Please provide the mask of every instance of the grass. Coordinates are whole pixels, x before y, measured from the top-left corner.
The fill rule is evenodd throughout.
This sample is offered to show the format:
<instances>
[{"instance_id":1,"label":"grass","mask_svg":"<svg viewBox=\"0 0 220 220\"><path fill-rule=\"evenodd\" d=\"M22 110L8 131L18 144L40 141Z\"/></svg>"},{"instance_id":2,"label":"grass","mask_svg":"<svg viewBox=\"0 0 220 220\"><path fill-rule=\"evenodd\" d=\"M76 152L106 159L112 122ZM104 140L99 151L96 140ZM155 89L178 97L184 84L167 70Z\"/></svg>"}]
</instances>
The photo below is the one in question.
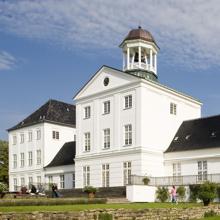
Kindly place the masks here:
<instances>
[{"instance_id":1,"label":"grass","mask_svg":"<svg viewBox=\"0 0 220 220\"><path fill-rule=\"evenodd\" d=\"M207 217L199 220L220 220L220 216L217 216L213 217Z\"/></svg>"},{"instance_id":2,"label":"grass","mask_svg":"<svg viewBox=\"0 0 220 220\"><path fill-rule=\"evenodd\" d=\"M17 206L11 207L7 206L3 207L0 207L0 212L23 212L44 211L56 211L60 212L69 211L78 211L94 209L117 209L121 208L128 209L136 209L157 208L174 208L172 207L179 208L188 208L198 206L196 207L201 207L202 205L203 204L193 203L180 203L176 205L177 204L165 203L129 203L127 204L90 204L64 205L60 205L40 206Z\"/></svg>"}]
</instances>

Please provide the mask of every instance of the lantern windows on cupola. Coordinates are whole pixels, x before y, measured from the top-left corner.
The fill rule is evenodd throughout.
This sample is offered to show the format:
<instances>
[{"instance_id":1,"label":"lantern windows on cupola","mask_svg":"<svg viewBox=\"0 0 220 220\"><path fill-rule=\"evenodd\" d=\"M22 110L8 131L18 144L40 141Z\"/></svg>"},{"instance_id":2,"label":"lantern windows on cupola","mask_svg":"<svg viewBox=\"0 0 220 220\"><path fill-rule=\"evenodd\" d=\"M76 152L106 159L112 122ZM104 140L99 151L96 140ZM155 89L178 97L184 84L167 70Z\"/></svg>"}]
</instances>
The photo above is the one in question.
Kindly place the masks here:
<instances>
[{"instance_id":1,"label":"lantern windows on cupola","mask_svg":"<svg viewBox=\"0 0 220 220\"><path fill-rule=\"evenodd\" d=\"M127 36L120 45L122 49L123 55L123 70L132 74L137 75L141 77L146 78L153 80L157 80L157 54L159 50L159 48L156 43L151 33L139 27L140 28L131 30Z\"/></svg>"}]
</instances>

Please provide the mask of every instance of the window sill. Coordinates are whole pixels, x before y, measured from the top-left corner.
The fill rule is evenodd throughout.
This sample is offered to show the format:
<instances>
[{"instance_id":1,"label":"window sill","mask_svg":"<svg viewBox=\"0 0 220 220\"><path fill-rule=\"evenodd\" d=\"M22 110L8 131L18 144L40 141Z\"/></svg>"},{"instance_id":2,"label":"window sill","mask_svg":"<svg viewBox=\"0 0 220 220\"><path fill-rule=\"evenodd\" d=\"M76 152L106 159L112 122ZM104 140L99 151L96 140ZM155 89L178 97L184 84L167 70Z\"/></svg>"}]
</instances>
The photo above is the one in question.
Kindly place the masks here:
<instances>
[{"instance_id":1,"label":"window sill","mask_svg":"<svg viewBox=\"0 0 220 220\"><path fill-rule=\"evenodd\" d=\"M122 110L127 110L132 109L132 105L131 107L127 107Z\"/></svg>"},{"instance_id":2,"label":"window sill","mask_svg":"<svg viewBox=\"0 0 220 220\"><path fill-rule=\"evenodd\" d=\"M103 146L102 150L109 150L110 148L111 147L106 147L105 149Z\"/></svg>"},{"instance_id":3,"label":"window sill","mask_svg":"<svg viewBox=\"0 0 220 220\"><path fill-rule=\"evenodd\" d=\"M90 151L83 151L83 153L88 153L92 151Z\"/></svg>"},{"instance_id":4,"label":"window sill","mask_svg":"<svg viewBox=\"0 0 220 220\"><path fill-rule=\"evenodd\" d=\"M109 112L105 113L101 114L103 115L107 115L111 113Z\"/></svg>"},{"instance_id":5,"label":"window sill","mask_svg":"<svg viewBox=\"0 0 220 220\"><path fill-rule=\"evenodd\" d=\"M85 120L92 118L90 117L87 117L85 118L82 119Z\"/></svg>"},{"instance_id":6,"label":"window sill","mask_svg":"<svg viewBox=\"0 0 220 220\"><path fill-rule=\"evenodd\" d=\"M128 145L123 145L123 147L129 147L133 145L131 144L126 144Z\"/></svg>"}]
</instances>

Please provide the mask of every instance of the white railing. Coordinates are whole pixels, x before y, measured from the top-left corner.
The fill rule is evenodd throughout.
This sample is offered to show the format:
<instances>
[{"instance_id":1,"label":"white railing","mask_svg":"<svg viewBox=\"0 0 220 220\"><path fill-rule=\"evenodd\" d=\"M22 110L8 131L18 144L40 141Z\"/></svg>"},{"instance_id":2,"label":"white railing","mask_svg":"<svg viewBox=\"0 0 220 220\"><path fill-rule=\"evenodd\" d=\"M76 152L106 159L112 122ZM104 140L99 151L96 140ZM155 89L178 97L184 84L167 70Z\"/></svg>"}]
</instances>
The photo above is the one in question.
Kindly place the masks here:
<instances>
[{"instance_id":1,"label":"white railing","mask_svg":"<svg viewBox=\"0 0 220 220\"><path fill-rule=\"evenodd\" d=\"M156 177L148 177L150 180L148 184L148 185L155 186L160 186L185 185L200 184L206 181L208 181L216 183L220 183L220 174L208 174L204 175L196 175L178 176L174 176ZM145 176L131 175L131 185L144 185L143 179L147 176Z\"/></svg>"},{"instance_id":2,"label":"white railing","mask_svg":"<svg viewBox=\"0 0 220 220\"><path fill-rule=\"evenodd\" d=\"M137 62L133 62L135 63L131 63L129 64L130 68L128 69L141 69L149 71L155 71L155 70L154 66L150 66L150 64L148 64L141 62L141 66L139 68L139 63ZM127 66L125 66L125 70L128 70Z\"/></svg>"}]
</instances>

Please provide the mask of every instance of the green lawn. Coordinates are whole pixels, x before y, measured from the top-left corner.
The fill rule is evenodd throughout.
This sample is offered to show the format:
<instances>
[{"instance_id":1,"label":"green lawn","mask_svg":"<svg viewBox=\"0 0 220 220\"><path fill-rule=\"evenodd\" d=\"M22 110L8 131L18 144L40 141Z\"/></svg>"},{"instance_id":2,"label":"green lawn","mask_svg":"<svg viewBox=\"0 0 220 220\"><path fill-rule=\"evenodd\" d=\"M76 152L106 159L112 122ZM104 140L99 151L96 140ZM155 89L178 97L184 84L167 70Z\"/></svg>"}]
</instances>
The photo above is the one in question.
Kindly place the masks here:
<instances>
[{"instance_id":1,"label":"green lawn","mask_svg":"<svg viewBox=\"0 0 220 220\"><path fill-rule=\"evenodd\" d=\"M220 220L220 216L215 216L217 217L207 217L199 220Z\"/></svg>"},{"instance_id":2,"label":"green lawn","mask_svg":"<svg viewBox=\"0 0 220 220\"><path fill-rule=\"evenodd\" d=\"M92 209L117 209L121 208L130 209L135 209L156 208L174 208L172 207L179 208L186 208L198 206L202 206L202 204L194 203L185 203L187 204L181 203L177 204L165 203L129 203L127 204L90 204L70 205L60 205L40 206L24 206L4 207L0 207L0 212L22 212L43 211L78 211Z\"/></svg>"}]
</instances>

